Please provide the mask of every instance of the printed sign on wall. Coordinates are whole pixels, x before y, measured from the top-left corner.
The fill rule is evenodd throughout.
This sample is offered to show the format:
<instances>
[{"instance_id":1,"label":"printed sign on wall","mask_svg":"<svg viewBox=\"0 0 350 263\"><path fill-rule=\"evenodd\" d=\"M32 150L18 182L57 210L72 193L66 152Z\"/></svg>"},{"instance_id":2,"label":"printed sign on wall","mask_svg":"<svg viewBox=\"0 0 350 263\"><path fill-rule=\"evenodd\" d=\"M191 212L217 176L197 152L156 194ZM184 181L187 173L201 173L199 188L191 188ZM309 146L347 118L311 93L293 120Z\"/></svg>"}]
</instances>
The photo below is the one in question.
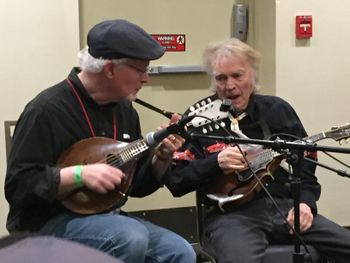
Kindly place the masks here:
<instances>
[{"instance_id":1,"label":"printed sign on wall","mask_svg":"<svg viewBox=\"0 0 350 263\"><path fill-rule=\"evenodd\" d=\"M185 43L186 41L185 34L151 34L152 38L156 40L160 45L164 47L166 51L171 51L169 52L176 51L185 51Z\"/></svg>"}]
</instances>

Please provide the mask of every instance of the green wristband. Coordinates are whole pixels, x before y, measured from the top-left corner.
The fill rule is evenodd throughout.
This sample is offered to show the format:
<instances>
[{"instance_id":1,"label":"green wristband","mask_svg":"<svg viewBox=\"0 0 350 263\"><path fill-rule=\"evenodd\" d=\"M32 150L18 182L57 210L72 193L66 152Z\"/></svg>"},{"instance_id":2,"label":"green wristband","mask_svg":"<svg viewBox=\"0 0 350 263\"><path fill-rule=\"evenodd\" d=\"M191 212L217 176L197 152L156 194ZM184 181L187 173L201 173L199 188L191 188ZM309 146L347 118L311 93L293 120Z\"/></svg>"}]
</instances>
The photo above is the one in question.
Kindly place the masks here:
<instances>
[{"instance_id":1,"label":"green wristband","mask_svg":"<svg viewBox=\"0 0 350 263\"><path fill-rule=\"evenodd\" d=\"M78 165L74 167L74 171L73 178L76 185L76 186L81 187L83 186L82 178L81 177L82 165Z\"/></svg>"}]
</instances>

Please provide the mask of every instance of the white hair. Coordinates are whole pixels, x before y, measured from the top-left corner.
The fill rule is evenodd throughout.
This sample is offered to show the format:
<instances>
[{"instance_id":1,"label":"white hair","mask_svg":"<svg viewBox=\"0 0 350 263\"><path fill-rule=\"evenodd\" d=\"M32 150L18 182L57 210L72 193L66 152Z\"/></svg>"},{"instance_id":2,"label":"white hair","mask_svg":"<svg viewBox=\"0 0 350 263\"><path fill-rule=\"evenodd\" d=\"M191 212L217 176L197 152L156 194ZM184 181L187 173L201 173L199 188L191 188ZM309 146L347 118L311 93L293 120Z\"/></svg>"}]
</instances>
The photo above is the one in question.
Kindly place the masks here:
<instances>
[{"instance_id":1,"label":"white hair","mask_svg":"<svg viewBox=\"0 0 350 263\"><path fill-rule=\"evenodd\" d=\"M88 51L88 47L87 47L83 49L78 53L79 63L81 70L83 70L91 72L101 72L103 68L103 67L107 62L111 61L116 65L123 64L128 60L127 58L115 59L109 60L111 59L96 58L90 55Z\"/></svg>"},{"instance_id":2,"label":"white hair","mask_svg":"<svg viewBox=\"0 0 350 263\"><path fill-rule=\"evenodd\" d=\"M256 92L259 88L257 72L259 67L260 57L260 53L245 43L235 38L231 38L229 39L225 39L221 41L209 43L204 52L203 53L203 65L207 72L211 77L211 82L210 89L215 92L216 90L215 80L213 77L213 63L221 58L226 57L233 59L233 57L238 56L242 58L247 61L252 71L252 82L253 88Z\"/></svg>"}]
</instances>

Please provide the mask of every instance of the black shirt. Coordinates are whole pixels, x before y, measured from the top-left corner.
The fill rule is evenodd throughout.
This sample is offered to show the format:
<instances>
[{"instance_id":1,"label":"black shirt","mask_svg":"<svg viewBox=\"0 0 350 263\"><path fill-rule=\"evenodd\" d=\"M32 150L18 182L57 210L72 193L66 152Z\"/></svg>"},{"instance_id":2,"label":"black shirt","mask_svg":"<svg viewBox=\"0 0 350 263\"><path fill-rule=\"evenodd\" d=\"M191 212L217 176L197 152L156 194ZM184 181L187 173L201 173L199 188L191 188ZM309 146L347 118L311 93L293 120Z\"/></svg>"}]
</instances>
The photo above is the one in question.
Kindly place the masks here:
<instances>
[{"instance_id":1,"label":"black shirt","mask_svg":"<svg viewBox=\"0 0 350 263\"><path fill-rule=\"evenodd\" d=\"M255 139L265 139L271 135L284 133L293 135L297 138L303 138L307 136L302 124L293 108L285 101L278 97L253 94L245 112L247 115L239 121L239 126L243 133L250 138ZM182 151L188 150L195 156L194 160L177 161L172 168L172 174L166 178L166 184L171 192L176 196L180 196L211 184L220 176L222 176L222 172L217 162L217 153L208 154L206 150L208 146L221 141L215 141L211 139L197 138L187 141ZM320 187L315 176L315 165L302 161L292 169L298 172L298 175L301 179L301 201L309 205L315 213L317 211L316 202L320 195ZM276 197L291 197L290 189L286 185L288 178L288 173L280 167L273 173L274 179L268 180L267 188L272 195ZM220 136L228 136L227 132L213 124L209 124L198 127L189 126L189 132L203 134ZM227 117L219 121L224 123L226 128L234 135L230 129L231 120ZM204 98L193 105L202 105L202 102L206 102L208 98ZM265 195L264 190L254 197L259 198ZM218 99L217 94L209 97L211 101ZM185 114L191 112L189 107Z\"/></svg>"},{"instance_id":2,"label":"black shirt","mask_svg":"<svg viewBox=\"0 0 350 263\"><path fill-rule=\"evenodd\" d=\"M64 209L57 199L58 186L60 181L59 170L56 163L62 153L76 142L92 136L81 106L69 86L65 80L43 91L27 104L17 123L12 141L11 151L9 155L5 185L5 192L6 198L10 205L10 210L7 222L8 231L38 230L52 217ZM95 136L99 136L113 138L113 110L116 117L117 141L130 142L141 138L141 132L138 114L129 101L125 101L101 106L95 103L85 90L77 75L79 69L75 68L69 75L69 79L73 84L83 104L91 123ZM145 155L138 163L137 171L134 175L131 196L143 196L149 194L158 189L159 185L156 179L150 175L151 171L150 162Z\"/></svg>"}]
</instances>

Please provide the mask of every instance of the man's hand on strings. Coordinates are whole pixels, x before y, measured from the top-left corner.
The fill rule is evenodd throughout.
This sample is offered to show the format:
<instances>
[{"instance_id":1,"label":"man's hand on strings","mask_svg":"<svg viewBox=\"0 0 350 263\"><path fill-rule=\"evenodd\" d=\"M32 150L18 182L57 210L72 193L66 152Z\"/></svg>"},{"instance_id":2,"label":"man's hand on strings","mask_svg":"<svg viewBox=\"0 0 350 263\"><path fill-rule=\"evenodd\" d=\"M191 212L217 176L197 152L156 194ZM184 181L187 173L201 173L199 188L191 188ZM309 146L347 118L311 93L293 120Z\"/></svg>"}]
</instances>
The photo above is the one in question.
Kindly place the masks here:
<instances>
[{"instance_id":1,"label":"man's hand on strings","mask_svg":"<svg viewBox=\"0 0 350 263\"><path fill-rule=\"evenodd\" d=\"M66 197L66 194L74 190L78 187L86 187L95 192L103 194L116 189L122 182L126 176L121 170L114 167L110 165L103 163L98 163L94 164L82 165L79 172L80 177L78 186L74 178L75 178L75 166L71 166L60 169L60 182L58 190L58 198Z\"/></svg>"},{"instance_id":2,"label":"man's hand on strings","mask_svg":"<svg viewBox=\"0 0 350 263\"><path fill-rule=\"evenodd\" d=\"M163 161L167 161L172 159L173 153L181 147L185 141L180 135L174 134L170 134L170 135L163 139L161 143L158 146L155 151L155 154L159 160ZM180 116L176 113L174 113L171 118L169 124L163 124L156 129L160 130L165 128L172 124L176 123L180 118Z\"/></svg>"},{"instance_id":3,"label":"man's hand on strings","mask_svg":"<svg viewBox=\"0 0 350 263\"><path fill-rule=\"evenodd\" d=\"M227 148L221 151L218 155L218 162L219 166L224 173L225 174L230 174L232 173L241 171L246 169L247 165L244 158L241 153L237 147L228 146Z\"/></svg>"},{"instance_id":4,"label":"man's hand on strings","mask_svg":"<svg viewBox=\"0 0 350 263\"><path fill-rule=\"evenodd\" d=\"M120 185L125 176L125 175L121 170L109 165L100 163L102 164L96 164L86 165L82 166L81 175L83 185L96 192L103 194L113 190Z\"/></svg>"}]
</instances>

